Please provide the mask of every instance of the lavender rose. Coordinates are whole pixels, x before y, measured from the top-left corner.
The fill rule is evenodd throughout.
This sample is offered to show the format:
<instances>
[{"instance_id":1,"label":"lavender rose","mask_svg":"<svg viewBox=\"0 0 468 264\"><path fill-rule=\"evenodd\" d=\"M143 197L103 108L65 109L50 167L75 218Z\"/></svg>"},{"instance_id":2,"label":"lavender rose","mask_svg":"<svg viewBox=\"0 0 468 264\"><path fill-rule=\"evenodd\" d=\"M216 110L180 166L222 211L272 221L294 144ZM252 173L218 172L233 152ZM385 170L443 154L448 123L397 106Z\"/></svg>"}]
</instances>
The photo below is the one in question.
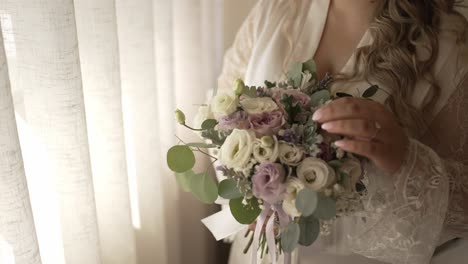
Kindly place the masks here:
<instances>
[{"instance_id":1,"label":"lavender rose","mask_svg":"<svg viewBox=\"0 0 468 264\"><path fill-rule=\"evenodd\" d=\"M218 129L224 131L230 131L237 128L238 129L249 129L250 127L249 121L248 121L246 113L242 111L238 111L230 115L219 117L218 120L219 124L218 125Z\"/></svg>"},{"instance_id":2,"label":"lavender rose","mask_svg":"<svg viewBox=\"0 0 468 264\"><path fill-rule=\"evenodd\" d=\"M257 197L262 199L270 204L274 204L281 200L286 187L284 183L285 177L285 170L280 164L268 162L263 162L258 166L256 168L256 172L252 178L253 188L253 194Z\"/></svg>"},{"instance_id":3,"label":"lavender rose","mask_svg":"<svg viewBox=\"0 0 468 264\"><path fill-rule=\"evenodd\" d=\"M273 112L268 112L260 114L251 115L248 117L251 129L255 132L257 137L267 136L271 136L277 133L280 129L285 123L285 120L281 111L275 111Z\"/></svg>"},{"instance_id":4,"label":"lavender rose","mask_svg":"<svg viewBox=\"0 0 468 264\"><path fill-rule=\"evenodd\" d=\"M285 96L292 96L293 98L293 104L296 105L300 105L302 109L308 109L310 106L310 96L302 92L298 89L278 89L274 91L273 96L276 102L280 104L281 100L283 100Z\"/></svg>"}]
</instances>

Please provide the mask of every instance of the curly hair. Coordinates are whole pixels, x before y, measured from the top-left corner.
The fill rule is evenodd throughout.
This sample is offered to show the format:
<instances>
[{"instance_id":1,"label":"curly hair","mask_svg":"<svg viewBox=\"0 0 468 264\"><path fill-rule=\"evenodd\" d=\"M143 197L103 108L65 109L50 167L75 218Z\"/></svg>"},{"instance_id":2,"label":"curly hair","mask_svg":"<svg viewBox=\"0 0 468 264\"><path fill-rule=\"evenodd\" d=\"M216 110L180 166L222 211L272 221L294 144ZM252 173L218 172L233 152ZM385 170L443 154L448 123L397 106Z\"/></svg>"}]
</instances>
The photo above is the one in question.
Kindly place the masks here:
<instances>
[{"instance_id":1,"label":"curly hair","mask_svg":"<svg viewBox=\"0 0 468 264\"><path fill-rule=\"evenodd\" d=\"M455 10L455 6L461 3L454 0L377 0L374 20L370 24L369 32L373 39L372 45L357 48L355 64L352 73L347 76L342 74L338 79L344 80L355 79L364 79L370 82L384 83L390 90L390 95L386 103L397 117L401 124L409 133L413 134L417 131L424 131L428 127L422 115L423 110L437 100L440 93L440 87L436 82L432 71L439 52L439 38L441 20L444 15L453 15L463 26L458 27L455 31L458 41L464 42L466 37L467 20ZM417 82L421 77L431 84L431 100L421 109L417 109L411 105L411 99Z\"/></svg>"}]
</instances>

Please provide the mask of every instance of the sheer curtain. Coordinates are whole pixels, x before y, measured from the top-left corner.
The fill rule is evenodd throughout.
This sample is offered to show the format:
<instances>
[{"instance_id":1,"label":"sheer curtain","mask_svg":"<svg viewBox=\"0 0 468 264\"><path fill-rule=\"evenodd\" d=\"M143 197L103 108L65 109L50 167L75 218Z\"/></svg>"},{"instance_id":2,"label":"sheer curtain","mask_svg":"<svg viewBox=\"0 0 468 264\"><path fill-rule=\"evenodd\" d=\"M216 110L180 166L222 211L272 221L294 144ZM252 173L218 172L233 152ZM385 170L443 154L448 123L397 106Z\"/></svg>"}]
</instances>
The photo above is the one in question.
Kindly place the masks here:
<instances>
[{"instance_id":1,"label":"sheer curtain","mask_svg":"<svg viewBox=\"0 0 468 264\"><path fill-rule=\"evenodd\" d=\"M171 172L166 168L165 151L175 142L175 133L189 140L194 136L175 127L172 110L180 106L192 119L198 103L203 103L214 87L219 73L226 39L232 39L232 32L226 32L224 13L225 2L238 2L222 0L0 0L0 141L0 264L35 263L56 264L131 263L217 263L214 240L199 221L217 208L204 206L189 195L180 191ZM244 18L242 14L232 19L238 24ZM207 166L205 161L196 166Z\"/></svg>"}]
</instances>

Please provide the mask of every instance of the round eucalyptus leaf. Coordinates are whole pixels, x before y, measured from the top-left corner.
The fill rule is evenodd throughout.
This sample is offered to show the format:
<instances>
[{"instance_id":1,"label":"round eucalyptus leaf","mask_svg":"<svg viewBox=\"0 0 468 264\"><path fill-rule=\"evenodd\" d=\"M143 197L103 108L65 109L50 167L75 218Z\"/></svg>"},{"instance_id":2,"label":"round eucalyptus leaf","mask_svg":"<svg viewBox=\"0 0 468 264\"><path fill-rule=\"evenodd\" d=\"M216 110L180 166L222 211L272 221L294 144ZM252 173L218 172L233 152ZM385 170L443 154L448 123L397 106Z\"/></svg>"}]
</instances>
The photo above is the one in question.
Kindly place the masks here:
<instances>
[{"instance_id":1,"label":"round eucalyptus leaf","mask_svg":"<svg viewBox=\"0 0 468 264\"><path fill-rule=\"evenodd\" d=\"M208 119L204 121L201 126L202 129L206 130L214 128L218 123L217 120L213 119Z\"/></svg>"},{"instance_id":2,"label":"round eucalyptus leaf","mask_svg":"<svg viewBox=\"0 0 468 264\"><path fill-rule=\"evenodd\" d=\"M190 188L191 181L191 177L194 177L195 175L195 174L192 170L188 170L188 171L181 173L175 173L176 177L176 179L180 187L186 192L191 192L191 186Z\"/></svg>"},{"instance_id":3,"label":"round eucalyptus leaf","mask_svg":"<svg viewBox=\"0 0 468 264\"><path fill-rule=\"evenodd\" d=\"M238 189L236 180L232 179L227 179L222 181L221 181L218 188L218 193L220 197L227 199L234 199L238 198L243 197L243 194Z\"/></svg>"},{"instance_id":4,"label":"round eucalyptus leaf","mask_svg":"<svg viewBox=\"0 0 468 264\"><path fill-rule=\"evenodd\" d=\"M295 63L291 65L289 70L287 74L287 77L293 81L294 88L295 87L299 87L301 83L302 79L302 64L300 63Z\"/></svg>"},{"instance_id":5,"label":"round eucalyptus leaf","mask_svg":"<svg viewBox=\"0 0 468 264\"><path fill-rule=\"evenodd\" d=\"M336 216L336 201L331 198L323 196L319 196L317 207L313 214L316 218L323 220L329 220Z\"/></svg>"},{"instance_id":6,"label":"round eucalyptus leaf","mask_svg":"<svg viewBox=\"0 0 468 264\"><path fill-rule=\"evenodd\" d=\"M318 194L314 191L310 189L306 188L303 188L297 195L295 204L298 211L304 216L308 216L313 214L317 207L318 201Z\"/></svg>"},{"instance_id":7,"label":"round eucalyptus leaf","mask_svg":"<svg viewBox=\"0 0 468 264\"><path fill-rule=\"evenodd\" d=\"M317 239L320 233L320 223L318 219L312 216L308 216L310 217L302 217L299 219L300 233L299 244L303 246L309 246L313 244Z\"/></svg>"},{"instance_id":8,"label":"round eucalyptus leaf","mask_svg":"<svg viewBox=\"0 0 468 264\"><path fill-rule=\"evenodd\" d=\"M282 231L281 236L281 246L282 248L285 252L290 253L297 247L299 240L301 231L299 226L296 222L292 222Z\"/></svg>"},{"instance_id":9,"label":"round eucalyptus leaf","mask_svg":"<svg viewBox=\"0 0 468 264\"><path fill-rule=\"evenodd\" d=\"M200 173L190 177L190 188L193 194L202 202L207 204L211 204L215 202L218 196L218 188L214 180L211 176L206 173Z\"/></svg>"},{"instance_id":10,"label":"round eucalyptus leaf","mask_svg":"<svg viewBox=\"0 0 468 264\"><path fill-rule=\"evenodd\" d=\"M250 224L254 222L260 214L261 212L258 202L256 198L253 198L249 200L247 200L247 204L245 206L242 202L244 198L240 197L242 198L231 199L229 203L230 210L234 218L241 224Z\"/></svg>"},{"instance_id":11,"label":"round eucalyptus leaf","mask_svg":"<svg viewBox=\"0 0 468 264\"><path fill-rule=\"evenodd\" d=\"M192 169L195 164L195 156L192 150L188 146L182 145L177 145L169 149L167 153L167 163L169 168L173 171L178 173L182 173Z\"/></svg>"},{"instance_id":12,"label":"round eucalyptus leaf","mask_svg":"<svg viewBox=\"0 0 468 264\"><path fill-rule=\"evenodd\" d=\"M308 71L311 73L315 73L317 69L315 61L312 59L307 61L302 64L303 71L309 70Z\"/></svg>"},{"instance_id":13,"label":"round eucalyptus leaf","mask_svg":"<svg viewBox=\"0 0 468 264\"><path fill-rule=\"evenodd\" d=\"M327 90L320 90L311 95L311 105L314 107L318 106L323 103L329 100L330 100L331 96L330 92Z\"/></svg>"}]
</instances>

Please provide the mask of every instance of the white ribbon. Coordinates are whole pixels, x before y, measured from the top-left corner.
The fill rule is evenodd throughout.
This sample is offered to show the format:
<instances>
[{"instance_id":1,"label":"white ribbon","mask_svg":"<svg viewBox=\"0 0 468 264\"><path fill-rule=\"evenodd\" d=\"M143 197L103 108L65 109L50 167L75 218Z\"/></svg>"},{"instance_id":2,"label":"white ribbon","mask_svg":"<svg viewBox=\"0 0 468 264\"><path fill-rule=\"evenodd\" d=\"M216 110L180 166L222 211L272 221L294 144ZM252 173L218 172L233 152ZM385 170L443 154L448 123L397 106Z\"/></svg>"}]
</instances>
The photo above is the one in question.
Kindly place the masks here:
<instances>
[{"instance_id":1,"label":"white ribbon","mask_svg":"<svg viewBox=\"0 0 468 264\"><path fill-rule=\"evenodd\" d=\"M262 228L265 223L267 217L270 210L273 210L273 213L266 224L265 236L266 236L267 243L270 256L270 260L272 264L277 264L277 257L275 240L274 227L274 222L275 216L273 215L277 212L280 223L280 226L283 230L289 224L290 220L289 216L285 213L281 206L277 204L276 205L272 205L265 203L262 211L260 215L257 219L255 231L253 240L252 249L252 264L257 264L257 254L259 245L259 240L261 233ZM291 264L291 253L284 253L284 264Z\"/></svg>"}]
</instances>

